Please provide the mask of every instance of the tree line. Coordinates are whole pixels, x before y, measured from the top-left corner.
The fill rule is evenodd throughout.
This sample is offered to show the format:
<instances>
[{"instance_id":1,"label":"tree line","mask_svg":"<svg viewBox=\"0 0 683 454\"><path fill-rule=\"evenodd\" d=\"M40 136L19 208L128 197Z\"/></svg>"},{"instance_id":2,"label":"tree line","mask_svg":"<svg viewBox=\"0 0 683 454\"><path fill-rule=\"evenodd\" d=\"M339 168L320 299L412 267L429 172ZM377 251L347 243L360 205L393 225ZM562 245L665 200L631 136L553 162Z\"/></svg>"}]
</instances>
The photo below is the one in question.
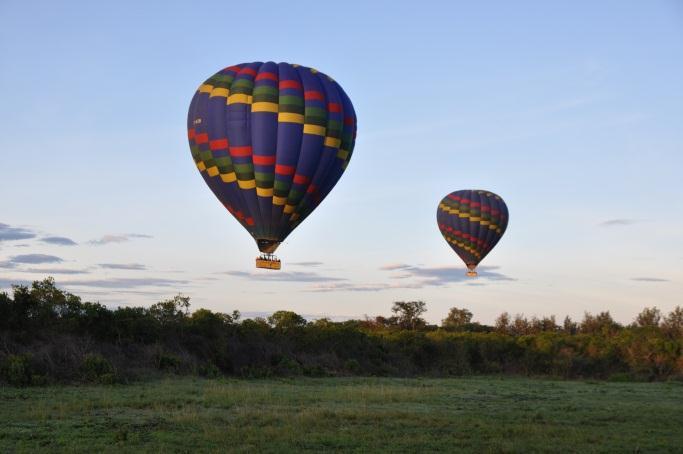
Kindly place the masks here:
<instances>
[{"instance_id":1,"label":"tree line","mask_svg":"<svg viewBox=\"0 0 683 454\"><path fill-rule=\"evenodd\" d=\"M144 379L170 373L209 376L263 377L295 375L322 376L357 375L397 376L453 376L475 374L516 374L574 378L594 378L616 380L650 380L683 379L683 309L679 306L666 315L656 308L646 308L628 325L618 324L607 311L594 315L587 312L579 322L566 317L561 324L552 316L540 318L502 313L491 326L473 321L473 314L465 308L453 307L439 325L428 324L422 316L427 309L424 301L400 301L392 303L391 316L334 322L324 318L310 321L292 311L278 311L266 318L243 319L238 311L227 314L201 309L190 312L190 297L179 295L148 307L120 307L112 310L101 304L82 301L80 297L58 288L51 277L28 286L14 286L11 293L0 292L0 382L16 385L80 382L116 383Z\"/></svg>"}]
</instances>

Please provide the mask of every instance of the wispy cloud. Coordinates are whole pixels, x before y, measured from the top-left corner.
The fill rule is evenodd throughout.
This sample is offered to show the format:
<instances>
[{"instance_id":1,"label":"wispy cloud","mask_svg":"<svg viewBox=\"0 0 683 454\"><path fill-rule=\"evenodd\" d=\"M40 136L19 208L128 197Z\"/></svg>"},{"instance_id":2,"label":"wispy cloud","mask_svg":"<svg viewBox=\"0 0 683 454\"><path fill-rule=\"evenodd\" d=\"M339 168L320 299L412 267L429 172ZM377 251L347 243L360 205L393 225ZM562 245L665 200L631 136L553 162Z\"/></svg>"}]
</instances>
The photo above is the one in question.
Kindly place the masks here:
<instances>
[{"instance_id":1,"label":"wispy cloud","mask_svg":"<svg viewBox=\"0 0 683 454\"><path fill-rule=\"evenodd\" d=\"M82 268L81 270L75 269L70 269L48 268L29 268L20 272L35 274L52 275L60 274L64 275L87 274L91 272Z\"/></svg>"},{"instance_id":2,"label":"wispy cloud","mask_svg":"<svg viewBox=\"0 0 683 454\"><path fill-rule=\"evenodd\" d=\"M145 265L136 263L122 264L105 263L97 265L102 268L108 269L121 270L145 270L147 269Z\"/></svg>"},{"instance_id":3,"label":"wispy cloud","mask_svg":"<svg viewBox=\"0 0 683 454\"><path fill-rule=\"evenodd\" d=\"M381 267L380 266L380 270L389 271L401 270L411 268L411 266L406 264L388 264Z\"/></svg>"},{"instance_id":4,"label":"wispy cloud","mask_svg":"<svg viewBox=\"0 0 683 454\"><path fill-rule=\"evenodd\" d=\"M667 279L652 277L634 277L629 280L635 281L646 282L669 282L669 280Z\"/></svg>"},{"instance_id":5,"label":"wispy cloud","mask_svg":"<svg viewBox=\"0 0 683 454\"><path fill-rule=\"evenodd\" d=\"M28 229L20 227L13 227L7 224L0 223L0 242L5 241L10 241L27 239L31 239L37 237L36 233Z\"/></svg>"},{"instance_id":6,"label":"wispy cloud","mask_svg":"<svg viewBox=\"0 0 683 454\"><path fill-rule=\"evenodd\" d=\"M22 279L12 279L4 278L0 277L0 289L8 289L13 285L22 285L26 286L31 284L31 281Z\"/></svg>"},{"instance_id":7,"label":"wispy cloud","mask_svg":"<svg viewBox=\"0 0 683 454\"><path fill-rule=\"evenodd\" d=\"M441 286L450 284L456 282L466 282L470 283L474 280L467 276L464 268L460 267L426 267L410 266L412 267L402 268L400 277L405 278L409 276L415 278L423 278L422 282L424 286ZM479 266L477 269L478 276L477 280L479 284L483 281L512 281L516 280L497 271L499 267L491 266Z\"/></svg>"},{"instance_id":8,"label":"wispy cloud","mask_svg":"<svg viewBox=\"0 0 683 454\"><path fill-rule=\"evenodd\" d=\"M49 236L47 237L42 237L39 241L49 244L64 246L74 246L78 244L69 238L65 237L57 236Z\"/></svg>"},{"instance_id":9,"label":"wispy cloud","mask_svg":"<svg viewBox=\"0 0 683 454\"><path fill-rule=\"evenodd\" d=\"M343 281L347 279L322 275L312 272L265 272L261 273L255 272L233 271L228 271L220 274L225 274L236 277L258 281L300 282L326 282Z\"/></svg>"},{"instance_id":10,"label":"wispy cloud","mask_svg":"<svg viewBox=\"0 0 683 454\"><path fill-rule=\"evenodd\" d=\"M175 287L189 284L188 280L179 280L159 278L113 278L111 279L87 280L75 280L61 282L65 286L89 287L98 288L121 289L127 289L145 287Z\"/></svg>"},{"instance_id":11,"label":"wispy cloud","mask_svg":"<svg viewBox=\"0 0 683 454\"><path fill-rule=\"evenodd\" d=\"M312 292L333 292L337 291L354 292L374 292L398 289L419 289L437 286L445 286L455 283L462 283L484 285L491 281L512 281L516 280L497 271L497 267L482 266L477 268L479 276L476 281L466 276L466 272L463 268L455 267L423 267L404 264L392 264L381 266L380 270L400 273L387 276L394 281L386 282L363 282L359 283L346 281L342 282L326 282L315 284L305 291Z\"/></svg>"},{"instance_id":12,"label":"wispy cloud","mask_svg":"<svg viewBox=\"0 0 683 454\"><path fill-rule=\"evenodd\" d=\"M300 262L289 262L286 264L294 266L315 267L322 266L324 262L314 261L302 261Z\"/></svg>"},{"instance_id":13,"label":"wispy cloud","mask_svg":"<svg viewBox=\"0 0 683 454\"><path fill-rule=\"evenodd\" d=\"M130 241L132 239L147 239L154 238L150 235L133 233L127 234L120 234L122 235L109 234L105 235L98 239L90 240L88 243L92 245L104 245L114 243L121 243Z\"/></svg>"},{"instance_id":14,"label":"wispy cloud","mask_svg":"<svg viewBox=\"0 0 683 454\"><path fill-rule=\"evenodd\" d=\"M361 292L375 292L394 289L418 289L424 286L420 283L399 284L381 283L356 283L343 282L339 283L332 283L316 284L307 289L308 292L331 292L338 291Z\"/></svg>"},{"instance_id":15,"label":"wispy cloud","mask_svg":"<svg viewBox=\"0 0 683 454\"><path fill-rule=\"evenodd\" d=\"M600 223L599 226L605 227L624 226L632 225L637 223L641 221L634 219L625 219L619 218L617 219L610 219Z\"/></svg>"},{"instance_id":16,"label":"wispy cloud","mask_svg":"<svg viewBox=\"0 0 683 454\"><path fill-rule=\"evenodd\" d=\"M43 254L25 254L21 255L17 255L12 257L8 260L0 262L0 268L14 268L18 265L23 264L35 264L56 263L60 263L64 260L56 256Z\"/></svg>"}]
</instances>

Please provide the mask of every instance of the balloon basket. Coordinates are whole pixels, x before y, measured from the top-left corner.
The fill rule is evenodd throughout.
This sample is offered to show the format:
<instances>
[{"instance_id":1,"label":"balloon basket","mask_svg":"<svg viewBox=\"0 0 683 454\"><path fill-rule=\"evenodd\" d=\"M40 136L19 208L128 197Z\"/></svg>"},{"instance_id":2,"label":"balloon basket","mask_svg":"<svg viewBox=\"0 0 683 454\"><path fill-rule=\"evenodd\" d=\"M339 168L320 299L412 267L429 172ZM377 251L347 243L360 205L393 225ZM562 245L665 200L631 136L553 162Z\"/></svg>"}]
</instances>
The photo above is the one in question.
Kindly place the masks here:
<instances>
[{"instance_id":1,"label":"balloon basket","mask_svg":"<svg viewBox=\"0 0 683 454\"><path fill-rule=\"evenodd\" d=\"M271 254L263 254L255 259L256 268L277 270L281 270L281 261L275 256Z\"/></svg>"},{"instance_id":2,"label":"balloon basket","mask_svg":"<svg viewBox=\"0 0 683 454\"><path fill-rule=\"evenodd\" d=\"M475 277L479 274L476 271L472 270L468 270L467 272L467 276L470 277Z\"/></svg>"}]
</instances>

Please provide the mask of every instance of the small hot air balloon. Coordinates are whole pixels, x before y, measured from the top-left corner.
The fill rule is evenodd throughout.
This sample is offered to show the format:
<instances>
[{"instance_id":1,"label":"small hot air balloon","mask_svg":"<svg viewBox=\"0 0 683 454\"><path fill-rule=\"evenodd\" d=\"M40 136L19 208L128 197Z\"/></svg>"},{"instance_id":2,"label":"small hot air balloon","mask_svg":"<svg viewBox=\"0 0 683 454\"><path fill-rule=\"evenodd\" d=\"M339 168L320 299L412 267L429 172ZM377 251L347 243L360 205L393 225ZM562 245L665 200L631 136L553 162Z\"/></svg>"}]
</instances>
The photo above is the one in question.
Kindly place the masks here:
<instances>
[{"instance_id":1,"label":"small hot air balloon","mask_svg":"<svg viewBox=\"0 0 683 454\"><path fill-rule=\"evenodd\" d=\"M273 254L281 242L315 209L334 187L346 168L352 155L356 133L356 117L351 101L337 82L315 69L287 63L255 62L230 66L216 73L200 85L191 102L188 117L188 136L193 159L206 183L223 205L254 238L262 254L256 261L257 267L280 269L280 262Z\"/></svg>"},{"instance_id":2,"label":"small hot air balloon","mask_svg":"<svg viewBox=\"0 0 683 454\"><path fill-rule=\"evenodd\" d=\"M500 240L508 225L508 211L506 205L500 196L484 190L460 190L449 194L440 201L437 211L437 220L438 226L445 240L464 262L468 269L467 276L477 276L475 268Z\"/></svg>"}]
</instances>

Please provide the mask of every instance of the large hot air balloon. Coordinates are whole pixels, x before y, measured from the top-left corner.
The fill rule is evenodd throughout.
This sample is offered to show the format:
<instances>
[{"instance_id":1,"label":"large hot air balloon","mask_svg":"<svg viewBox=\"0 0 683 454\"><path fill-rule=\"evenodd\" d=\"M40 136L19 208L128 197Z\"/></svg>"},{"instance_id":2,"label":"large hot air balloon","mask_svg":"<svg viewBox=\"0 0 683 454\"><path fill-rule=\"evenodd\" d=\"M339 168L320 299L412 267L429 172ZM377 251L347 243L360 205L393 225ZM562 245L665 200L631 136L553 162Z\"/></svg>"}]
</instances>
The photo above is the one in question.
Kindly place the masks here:
<instances>
[{"instance_id":1,"label":"large hot air balloon","mask_svg":"<svg viewBox=\"0 0 683 454\"><path fill-rule=\"evenodd\" d=\"M452 248L465 263L468 269L467 276L477 276L475 268L499 241L506 229L508 222L508 211L506 205L500 196L484 190L460 190L449 194L440 201L437 211L437 220L438 226L444 238Z\"/></svg>"},{"instance_id":2,"label":"large hot air balloon","mask_svg":"<svg viewBox=\"0 0 683 454\"><path fill-rule=\"evenodd\" d=\"M280 261L272 255L283 240L315 209L334 187L349 163L354 147L356 131L356 117L351 101L337 82L315 69L289 63L255 62L230 66L216 73L200 85L191 102L188 117L188 136L193 159L206 183L223 205L254 238L262 254L257 260L257 267L280 269Z\"/></svg>"}]
</instances>

